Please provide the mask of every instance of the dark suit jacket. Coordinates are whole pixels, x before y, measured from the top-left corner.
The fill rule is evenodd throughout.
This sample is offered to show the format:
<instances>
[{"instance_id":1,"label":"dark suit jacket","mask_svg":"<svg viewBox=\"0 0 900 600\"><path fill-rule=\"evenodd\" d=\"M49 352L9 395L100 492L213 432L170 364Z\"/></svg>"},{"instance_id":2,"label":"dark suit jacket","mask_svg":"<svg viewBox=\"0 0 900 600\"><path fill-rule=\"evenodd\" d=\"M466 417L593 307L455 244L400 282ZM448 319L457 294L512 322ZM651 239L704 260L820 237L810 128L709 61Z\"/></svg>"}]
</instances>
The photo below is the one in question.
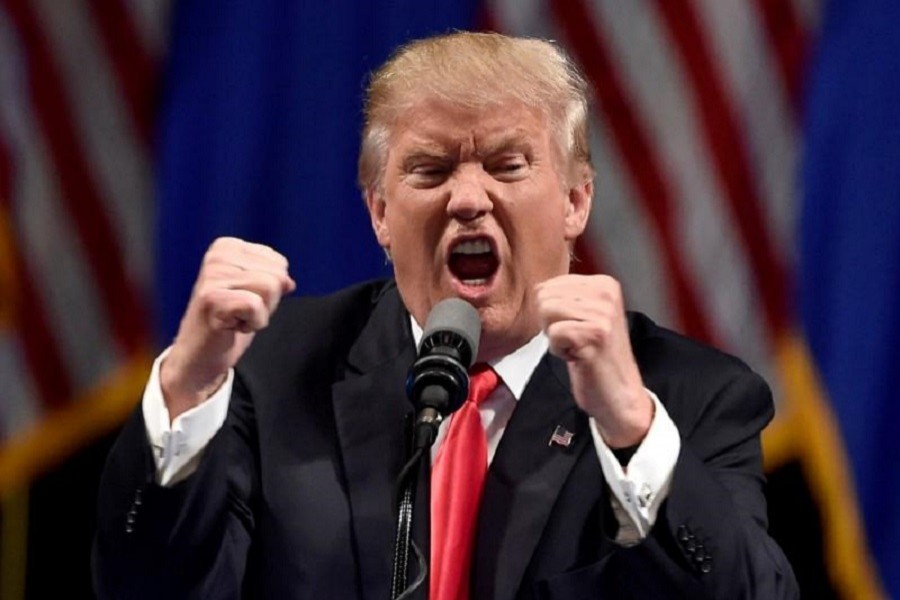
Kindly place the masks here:
<instances>
[{"instance_id":1,"label":"dark suit jacket","mask_svg":"<svg viewBox=\"0 0 900 600\"><path fill-rule=\"evenodd\" d=\"M96 589L103 598L320 598L384 600L388 598L395 520L392 510L393 483L404 460L404 418L413 410L404 393L405 372L415 357L408 317L392 281L356 286L326 298L285 301L268 329L261 333L239 365L227 421L207 449L196 474L168 490L153 484L153 464L140 411L128 422L110 456L101 485L94 563ZM540 363L515 410L489 470L480 517L473 577L474 599L757 598L767 600L797 597L794 575L779 548L767 535L759 434L774 412L766 383L737 360L658 327L643 315L631 314L631 340L646 386L656 392L683 436L669 496L648 539L631 548L617 546L610 500L585 416L573 403L565 363L548 355ZM424 479L417 495L416 543L428 553L428 485ZM575 433L568 448L547 443L557 424Z\"/></svg>"}]
</instances>

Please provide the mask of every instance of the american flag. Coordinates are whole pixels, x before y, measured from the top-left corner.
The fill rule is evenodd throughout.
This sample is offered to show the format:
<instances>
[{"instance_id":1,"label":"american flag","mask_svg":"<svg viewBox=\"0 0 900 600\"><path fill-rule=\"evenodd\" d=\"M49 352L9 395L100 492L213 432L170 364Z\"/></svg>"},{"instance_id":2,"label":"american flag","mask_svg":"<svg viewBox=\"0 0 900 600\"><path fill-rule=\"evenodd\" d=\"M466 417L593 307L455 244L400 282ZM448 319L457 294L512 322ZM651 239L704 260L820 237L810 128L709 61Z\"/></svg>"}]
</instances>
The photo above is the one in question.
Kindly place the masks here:
<instances>
[{"instance_id":1,"label":"american flag","mask_svg":"<svg viewBox=\"0 0 900 600\"><path fill-rule=\"evenodd\" d=\"M622 281L629 305L688 335L733 350L778 385L775 346L791 329L790 282L793 260L798 142L797 104L807 44L817 16L807 3L731 0L643 0L632 2L563 0L543 2L496 2L493 10L500 30L559 39L583 66L592 86L594 104L592 149L597 170L594 212L579 255L588 270L612 272Z\"/></svg>"},{"instance_id":2,"label":"american flag","mask_svg":"<svg viewBox=\"0 0 900 600\"><path fill-rule=\"evenodd\" d=\"M151 147L158 67L165 45L167 3L154 1L98 0L1 0L0 9L0 385L0 495L7 495L93 438L116 427L139 396L151 352L148 295L152 265Z\"/></svg>"},{"instance_id":3,"label":"american flag","mask_svg":"<svg viewBox=\"0 0 900 600\"><path fill-rule=\"evenodd\" d=\"M802 190L799 176L805 74L822 23L822 0L487 0L478 4L481 26L503 32L558 40L584 68L593 91L592 148L597 174L592 218L576 252L580 272L609 272L622 282L629 307L648 313L662 323L735 353L764 375L774 389L779 416L763 438L768 470L799 459L820 504L827 567L842 597L875 598L884 596L872 572L839 438L799 330L794 294L797 277L796 222ZM153 296L155 257L166 263L168 289L181 287L174 266L186 269L185 282L196 272L196 258L154 242L152 225L157 219L164 233L178 222L186 229L162 237L171 242L202 237L190 217L230 200L256 210L239 222L277 221L279 216L257 210L261 198L240 196L268 189L236 172L204 188L204 181L228 170L229 152L220 153L206 172L185 161L166 171L153 158L171 158L154 121L163 79L175 98L189 71L161 74L169 46L170 12L185 9L183 36L227 36L246 23L273 25L310 14L328 15L313 3L290 13L291 2L169 2L165 0L0 0L0 497L5 497L97 435L115 428L138 400L154 350L151 314ZM335 21L322 20L322 34L305 45L283 42L279 50L302 48L321 61L356 48L362 33L374 39L417 30L414 21L447 9L445 3L399 2L377 7L351 1L345 33ZM255 152L268 163L255 174L288 191L301 164L275 155L275 142L234 154L243 163ZM164 189L155 196L172 202L162 210L153 199L154 170L191 178L170 177L195 206L194 213L173 215L186 198ZM223 61L240 59L247 67L271 30L238 39ZM327 140L348 155L344 179L351 178L355 139L336 140L337 121L327 123ZM319 231L345 230L359 199L349 197L328 199L348 205L337 224L315 223ZM195 155L230 142L231 131L182 152ZM325 234L296 234L291 224L287 236L325 244ZM211 94L200 102L220 110L228 104ZM328 71L336 89L343 81L339 64ZM180 311L184 300L177 289L170 304ZM241 89L236 77L215 90ZM296 223L296 213L285 213L278 224ZM284 133L273 127L252 141ZM198 117L186 109L177 125ZM320 144L309 152L325 163ZM362 31L350 24L356 15L364 23Z\"/></svg>"},{"instance_id":4,"label":"american flag","mask_svg":"<svg viewBox=\"0 0 900 600\"><path fill-rule=\"evenodd\" d=\"M549 439L548 446L555 444L565 448L569 447L575 435L561 426L556 426Z\"/></svg>"}]
</instances>

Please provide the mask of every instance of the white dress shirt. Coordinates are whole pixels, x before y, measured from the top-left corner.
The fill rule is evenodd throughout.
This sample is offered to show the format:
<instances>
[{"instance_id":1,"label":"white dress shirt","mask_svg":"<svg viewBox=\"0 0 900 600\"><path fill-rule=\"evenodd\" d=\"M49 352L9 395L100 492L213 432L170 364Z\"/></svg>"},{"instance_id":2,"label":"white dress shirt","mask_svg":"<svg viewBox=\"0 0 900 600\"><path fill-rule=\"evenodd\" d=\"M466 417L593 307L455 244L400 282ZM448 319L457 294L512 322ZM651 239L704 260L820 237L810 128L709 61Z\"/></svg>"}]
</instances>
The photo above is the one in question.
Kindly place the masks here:
<instances>
[{"instance_id":1,"label":"white dress shirt","mask_svg":"<svg viewBox=\"0 0 900 600\"><path fill-rule=\"evenodd\" d=\"M659 508L667 494L675 464L680 450L680 438L676 427L655 394L646 390L655 405L655 414L649 431L625 469L603 440L593 419L589 422L595 449L606 481L613 493L612 509L620 526L615 542L625 545L636 544L647 535L655 522ZM156 467L157 482L164 486L170 486L186 478L196 470L206 446L225 421L235 373L231 369L224 384L205 402L183 413L171 422L163 397L159 375L160 365L167 355L168 349L155 360L142 400L142 409ZM511 354L491 363L503 383L478 407L488 441L488 460L490 464L516 405L533 373L549 346L548 337L541 333ZM452 416L442 423L432 451L434 457L447 432ZM414 337L417 345L422 336L422 328L411 318Z\"/></svg>"}]
</instances>

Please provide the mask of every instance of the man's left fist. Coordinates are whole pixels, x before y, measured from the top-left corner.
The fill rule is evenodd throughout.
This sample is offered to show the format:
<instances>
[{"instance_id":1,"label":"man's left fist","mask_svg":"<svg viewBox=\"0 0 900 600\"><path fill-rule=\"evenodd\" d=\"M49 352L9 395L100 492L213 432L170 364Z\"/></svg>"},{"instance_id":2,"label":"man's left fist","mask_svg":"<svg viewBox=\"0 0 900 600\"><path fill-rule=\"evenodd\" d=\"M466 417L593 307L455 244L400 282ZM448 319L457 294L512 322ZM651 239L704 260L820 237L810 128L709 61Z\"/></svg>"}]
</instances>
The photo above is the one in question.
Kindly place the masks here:
<instances>
[{"instance_id":1,"label":"man's left fist","mask_svg":"<svg viewBox=\"0 0 900 600\"><path fill-rule=\"evenodd\" d=\"M551 353L567 361L574 396L577 403L595 422L606 443L613 449L640 444L649 429L654 415L654 405L645 388L632 351L620 284L614 279L606 275L584 276L569 274L553 278L536 286L536 305L542 328L548 337Z\"/></svg>"}]
</instances>

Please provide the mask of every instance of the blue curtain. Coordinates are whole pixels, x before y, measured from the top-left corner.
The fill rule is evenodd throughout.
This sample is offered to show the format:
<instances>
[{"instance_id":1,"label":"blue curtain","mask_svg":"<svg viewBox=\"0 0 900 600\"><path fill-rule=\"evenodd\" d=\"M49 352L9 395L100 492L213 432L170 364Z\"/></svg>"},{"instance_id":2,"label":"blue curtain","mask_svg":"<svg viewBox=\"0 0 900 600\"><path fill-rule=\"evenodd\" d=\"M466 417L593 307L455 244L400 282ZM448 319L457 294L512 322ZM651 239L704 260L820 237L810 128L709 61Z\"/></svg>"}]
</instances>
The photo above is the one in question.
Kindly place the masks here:
<instances>
[{"instance_id":1,"label":"blue curtain","mask_svg":"<svg viewBox=\"0 0 900 600\"><path fill-rule=\"evenodd\" d=\"M900 463L897 459L900 436L900 200L900 4L895 0L835 0L828 4L816 68L812 74L808 111L803 179L805 193L801 221L801 303L805 333L842 430L871 547L890 597L900 599Z\"/></svg>"},{"instance_id":2,"label":"blue curtain","mask_svg":"<svg viewBox=\"0 0 900 600\"><path fill-rule=\"evenodd\" d=\"M379 66L401 42L456 28L473 28L477 12L476 1L370 1L300 2L293 0L190 0L174 3L171 43L161 107L157 163L156 283L159 342L162 346L174 335L206 247L216 236L231 235L271 245L288 257L300 293L323 293L360 280L390 273L372 233L365 208L355 183L362 99L368 73Z\"/></svg>"}]
</instances>

